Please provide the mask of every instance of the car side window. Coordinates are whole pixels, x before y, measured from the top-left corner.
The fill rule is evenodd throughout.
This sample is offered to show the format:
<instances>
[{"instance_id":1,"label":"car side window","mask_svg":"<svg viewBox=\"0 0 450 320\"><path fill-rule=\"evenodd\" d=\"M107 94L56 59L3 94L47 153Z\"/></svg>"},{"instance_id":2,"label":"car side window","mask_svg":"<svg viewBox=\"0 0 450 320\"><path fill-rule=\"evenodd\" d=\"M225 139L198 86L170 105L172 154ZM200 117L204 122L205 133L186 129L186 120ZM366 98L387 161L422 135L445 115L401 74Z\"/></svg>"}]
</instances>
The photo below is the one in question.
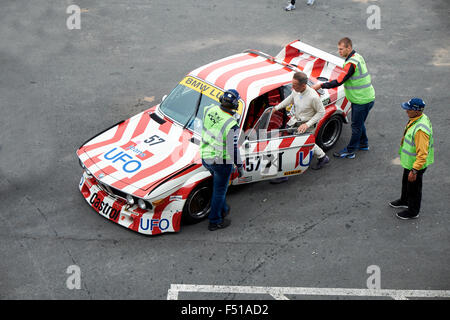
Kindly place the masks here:
<instances>
[{"instance_id":1,"label":"car side window","mask_svg":"<svg viewBox=\"0 0 450 320\"><path fill-rule=\"evenodd\" d=\"M248 137L250 141L254 140L258 140L260 138L261 134L266 132L271 118L272 113L274 109L275 108L271 107L265 110L258 120L255 125L250 131Z\"/></svg>"},{"instance_id":2,"label":"car side window","mask_svg":"<svg viewBox=\"0 0 450 320\"><path fill-rule=\"evenodd\" d=\"M282 87L284 98L285 100L292 92L292 84L290 83Z\"/></svg>"}]
</instances>

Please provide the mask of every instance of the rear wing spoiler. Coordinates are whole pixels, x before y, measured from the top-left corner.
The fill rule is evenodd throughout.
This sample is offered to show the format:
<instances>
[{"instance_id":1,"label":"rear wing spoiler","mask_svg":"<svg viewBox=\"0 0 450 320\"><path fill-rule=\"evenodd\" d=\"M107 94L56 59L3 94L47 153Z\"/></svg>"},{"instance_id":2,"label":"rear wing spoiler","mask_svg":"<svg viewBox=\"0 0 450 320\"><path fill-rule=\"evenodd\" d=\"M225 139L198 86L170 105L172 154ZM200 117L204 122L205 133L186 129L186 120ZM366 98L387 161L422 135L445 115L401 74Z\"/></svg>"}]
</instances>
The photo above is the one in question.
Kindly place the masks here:
<instances>
[{"instance_id":1,"label":"rear wing spoiler","mask_svg":"<svg viewBox=\"0 0 450 320\"><path fill-rule=\"evenodd\" d=\"M343 68L345 61L344 59L338 57L324 51L311 46L298 40L297 40L290 43L278 53L278 54L275 58L290 64L291 60L303 54L308 54L315 57L325 61L328 65L331 64L338 67Z\"/></svg>"}]
</instances>

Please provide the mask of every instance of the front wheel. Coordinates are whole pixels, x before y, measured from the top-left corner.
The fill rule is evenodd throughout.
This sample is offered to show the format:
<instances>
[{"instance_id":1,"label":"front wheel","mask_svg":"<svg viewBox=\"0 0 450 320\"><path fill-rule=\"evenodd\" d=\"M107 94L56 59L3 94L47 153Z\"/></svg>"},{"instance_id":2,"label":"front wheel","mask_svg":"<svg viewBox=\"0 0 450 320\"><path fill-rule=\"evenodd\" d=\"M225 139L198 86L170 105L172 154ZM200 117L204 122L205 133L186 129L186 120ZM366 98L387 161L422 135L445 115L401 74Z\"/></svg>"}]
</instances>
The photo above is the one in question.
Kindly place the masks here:
<instances>
[{"instance_id":1,"label":"front wheel","mask_svg":"<svg viewBox=\"0 0 450 320\"><path fill-rule=\"evenodd\" d=\"M322 125L316 137L316 144L321 147L324 152L332 148L336 143L341 135L343 123L342 117L339 115L333 115Z\"/></svg>"},{"instance_id":2,"label":"front wheel","mask_svg":"<svg viewBox=\"0 0 450 320\"><path fill-rule=\"evenodd\" d=\"M189 195L183 208L182 219L184 223L190 224L198 222L202 220L207 217L210 211L211 203L212 189L210 183L203 183L194 188L194 189Z\"/></svg>"}]
</instances>

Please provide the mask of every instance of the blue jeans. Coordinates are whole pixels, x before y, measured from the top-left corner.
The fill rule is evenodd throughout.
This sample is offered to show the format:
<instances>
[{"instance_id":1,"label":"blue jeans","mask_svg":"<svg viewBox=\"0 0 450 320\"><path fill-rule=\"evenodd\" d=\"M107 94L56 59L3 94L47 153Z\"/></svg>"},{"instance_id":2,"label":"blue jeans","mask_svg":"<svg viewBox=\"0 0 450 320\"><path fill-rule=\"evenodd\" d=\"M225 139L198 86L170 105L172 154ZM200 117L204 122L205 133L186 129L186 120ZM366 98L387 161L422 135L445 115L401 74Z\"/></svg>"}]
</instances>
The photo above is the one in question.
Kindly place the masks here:
<instances>
[{"instance_id":1,"label":"blue jeans","mask_svg":"<svg viewBox=\"0 0 450 320\"><path fill-rule=\"evenodd\" d=\"M228 211L228 207L225 200L230 178L232 172L233 166L232 164L208 164L202 158L202 163L204 167L210 171L213 177L213 189L211 203L211 209L208 217L210 223L217 224L223 222L222 212Z\"/></svg>"},{"instance_id":2,"label":"blue jeans","mask_svg":"<svg viewBox=\"0 0 450 320\"><path fill-rule=\"evenodd\" d=\"M366 104L360 105L362 104L356 104L352 103L352 110L351 121L352 135L349 143L347 147L347 151L352 152L356 150L361 146L368 146L368 139L366 131L365 122L370 111L374 105L374 101Z\"/></svg>"}]
</instances>

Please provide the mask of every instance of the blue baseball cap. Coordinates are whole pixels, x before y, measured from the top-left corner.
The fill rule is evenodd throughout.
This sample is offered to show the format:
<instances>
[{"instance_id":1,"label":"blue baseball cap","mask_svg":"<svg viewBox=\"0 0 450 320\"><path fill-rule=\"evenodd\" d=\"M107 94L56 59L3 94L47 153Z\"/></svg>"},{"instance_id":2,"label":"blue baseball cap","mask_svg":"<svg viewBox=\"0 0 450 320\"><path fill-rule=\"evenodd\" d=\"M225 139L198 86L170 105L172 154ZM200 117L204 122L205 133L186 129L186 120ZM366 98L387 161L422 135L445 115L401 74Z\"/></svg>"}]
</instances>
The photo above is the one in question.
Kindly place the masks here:
<instances>
[{"instance_id":1,"label":"blue baseball cap","mask_svg":"<svg viewBox=\"0 0 450 320\"><path fill-rule=\"evenodd\" d=\"M424 107L425 107L425 103L422 99L418 98L413 98L406 102L405 102L401 104L402 108L406 110L423 111Z\"/></svg>"}]
</instances>

